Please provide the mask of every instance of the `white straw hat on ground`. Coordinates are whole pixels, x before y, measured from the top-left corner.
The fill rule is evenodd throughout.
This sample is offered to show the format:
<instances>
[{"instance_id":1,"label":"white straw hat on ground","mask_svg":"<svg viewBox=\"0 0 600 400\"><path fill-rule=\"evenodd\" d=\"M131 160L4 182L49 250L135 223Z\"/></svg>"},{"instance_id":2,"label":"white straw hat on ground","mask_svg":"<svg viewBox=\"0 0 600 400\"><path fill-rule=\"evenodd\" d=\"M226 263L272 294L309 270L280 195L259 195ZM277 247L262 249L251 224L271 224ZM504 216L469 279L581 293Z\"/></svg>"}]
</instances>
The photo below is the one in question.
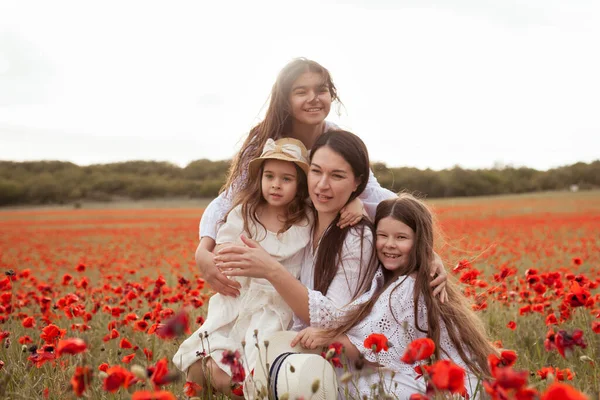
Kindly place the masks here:
<instances>
[{"instance_id":1,"label":"white straw hat on ground","mask_svg":"<svg viewBox=\"0 0 600 400\"><path fill-rule=\"evenodd\" d=\"M268 338L268 346L263 343L259 343L259 357L254 371L253 384L244 385L247 399L281 399L286 397L290 400L302 397L306 399L323 400L337 400L338 389L336 372L331 364L321 356L319 350L307 350L298 345L292 348L290 344L298 332L290 331L275 332Z\"/></svg>"}]
</instances>

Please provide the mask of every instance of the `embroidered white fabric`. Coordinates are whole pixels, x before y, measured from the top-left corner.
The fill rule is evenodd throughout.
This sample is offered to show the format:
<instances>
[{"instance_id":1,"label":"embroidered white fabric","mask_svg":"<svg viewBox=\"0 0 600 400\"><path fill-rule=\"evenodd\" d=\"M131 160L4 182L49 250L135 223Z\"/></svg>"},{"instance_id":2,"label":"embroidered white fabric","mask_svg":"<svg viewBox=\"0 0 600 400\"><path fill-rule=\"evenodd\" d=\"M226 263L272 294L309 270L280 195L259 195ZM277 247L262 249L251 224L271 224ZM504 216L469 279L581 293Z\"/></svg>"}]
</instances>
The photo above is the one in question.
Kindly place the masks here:
<instances>
[{"instance_id":1,"label":"embroidered white fabric","mask_svg":"<svg viewBox=\"0 0 600 400\"><path fill-rule=\"evenodd\" d=\"M415 280L408 276L402 276L385 290L375 303L370 314L347 332L348 338L363 354L367 360L380 363L383 367L397 372L394 377L389 374L384 374L386 381L386 387L394 388L393 393L402 399L409 398L411 394L425 391L423 379L415 380L417 375L414 369L415 365L404 364L400 360L410 343L416 339L427 337L427 310L425 302L421 295L418 300L417 315L417 322L415 326L415 306L413 297ZM451 341L445 326L440 320L441 325L440 339L441 357L452 361L467 371L469 370ZM386 336L391 346L388 351L383 351L377 354L364 348L364 340L373 333L380 333ZM376 289L383 284L383 274L378 270L369 291L350 304L347 310L357 307L369 300ZM358 390L361 396L371 394L371 384L380 380L378 373L374 372L370 375L363 375L359 380ZM466 385L470 395L476 387L477 379L469 372Z\"/></svg>"},{"instance_id":2,"label":"embroidered white fabric","mask_svg":"<svg viewBox=\"0 0 600 400\"><path fill-rule=\"evenodd\" d=\"M199 226L199 238L206 236L215 239L219 223L223 220L232 207L232 203L237 184L233 185L235 186L223 192L210 203L206 208L202 216ZM370 171L369 179L366 187L359 197L363 203L370 218L373 219L375 214L375 209L380 201L397 196L393 192L380 186L372 171ZM245 182L248 168L248 164L242 166L243 173L238 182ZM338 126L330 122L326 121L325 131L339 129Z\"/></svg>"}]
</instances>

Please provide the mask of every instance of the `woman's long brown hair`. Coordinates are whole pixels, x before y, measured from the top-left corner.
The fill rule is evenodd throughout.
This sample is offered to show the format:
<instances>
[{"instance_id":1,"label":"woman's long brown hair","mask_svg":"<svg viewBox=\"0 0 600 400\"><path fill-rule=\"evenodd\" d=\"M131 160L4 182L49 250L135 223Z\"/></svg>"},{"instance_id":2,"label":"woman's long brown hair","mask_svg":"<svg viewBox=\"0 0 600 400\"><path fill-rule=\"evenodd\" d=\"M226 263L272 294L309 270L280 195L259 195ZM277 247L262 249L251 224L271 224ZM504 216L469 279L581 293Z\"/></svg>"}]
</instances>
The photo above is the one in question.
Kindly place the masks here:
<instances>
[{"instance_id":1,"label":"woman's long brown hair","mask_svg":"<svg viewBox=\"0 0 600 400\"><path fill-rule=\"evenodd\" d=\"M345 240L350 229L358 229L361 239L361 256L359 274L359 283L353 297L356 297L368 289L372 279L377 270L377 265L374 251L369 260L362 260L363 250L373 246L373 244L364 240L364 234L369 229L373 235L373 225L364 218L356 226L341 229L337 226L340 216L339 212L336 217L325 230L320 241L315 259L314 274L314 289L325 295L333 279L340 268L344 268L342 261L342 254ZM311 150L311 159L321 147L327 146L342 157L351 167L354 175L360 182L345 204L349 203L363 192L367 184L370 172L369 157L365 144L358 136L346 131L337 130L327 132L321 135L314 144Z\"/></svg>"},{"instance_id":2,"label":"woman's long brown hair","mask_svg":"<svg viewBox=\"0 0 600 400\"><path fill-rule=\"evenodd\" d=\"M221 191L227 190L235 185L243 186L234 188L234 192L241 190L247 184L240 178L247 172L249 161L259 156L268 138L276 140L290 134L292 121L289 99L293 83L304 73L313 72L322 75L323 84L328 87L332 100L340 102L335 85L328 70L316 62L305 58L296 58L290 62L281 70L271 91L270 102L264 119L253 128L245 140L240 151L233 159L227 180Z\"/></svg>"},{"instance_id":3,"label":"woman's long brown hair","mask_svg":"<svg viewBox=\"0 0 600 400\"><path fill-rule=\"evenodd\" d=\"M441 347L440 340L441 327L440 320L444 323L451 341L456 348L461 358L471 371L482 376L489 375L487 355L498 353L488 339L483 323L472 310L467 300L453 281L449 278L446 287L449 300L442 304L434 298L430 282L431 261L433 260L434 227L432 214L424 203L407 193L401 193L398 198L385 200L378 205L376 213L375 226L384 218L389 217L402 222L409 226L415 233L413 245L407 267L398 271L389 271L384 268L384 285L378 289L367 303L352 311L347 315L343 325L331 332L332 337L345 333L368 315L380 296L401 276L416 275L414 295L414 324L418 330L427 334L435 343L435 356L439 360ZM418 300L422 295L427 308L427 331L418 325ZM390 303L389 306L393 316L396 305ZM403 281L392 290L394 291L401 287ZM395 320L401 325L402 321Z\"/></svg>"}]
</instances>

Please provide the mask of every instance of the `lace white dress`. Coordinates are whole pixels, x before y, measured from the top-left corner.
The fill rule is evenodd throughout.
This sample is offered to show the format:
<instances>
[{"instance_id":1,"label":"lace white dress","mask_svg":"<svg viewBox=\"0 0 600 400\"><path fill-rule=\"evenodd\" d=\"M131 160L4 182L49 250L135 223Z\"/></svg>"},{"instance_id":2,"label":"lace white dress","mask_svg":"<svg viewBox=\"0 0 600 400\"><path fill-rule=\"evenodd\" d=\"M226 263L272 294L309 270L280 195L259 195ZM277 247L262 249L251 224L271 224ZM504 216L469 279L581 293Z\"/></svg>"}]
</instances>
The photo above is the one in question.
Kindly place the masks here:
<instances>
[{"instance_id":1,"label":"lace white dress","mask_svg":"<svg viewBox=\"0 0 600 400\"><path fill-rule=\"evenodd\" d=\"M225 216L231 208L233 196L237 190L236 184L224 191L207 206L202 216L199 226L199 238L206 236L216 239L218 224ZM366 188L359 196L370 218L374 220L375 211L378 204L383 200L397 196L393 192L380 186L372 171L371 170ZM336 125L325 120L325 132L336 129L341 129ZM242 167L243 174L239 182L244 182L246 179L246 173L248 169L248 164Z\"/></svg>"},{"instance_id":2,"label":"lace white dress","mask_svg":"<svg viewBox=\"0 0 600 400\"><path fill-rule=\"evenodd\" d=\"M370 386L379 382L381 373L385 382L385 387L399 399L408 399L412 393L425 393L425 383L421 377L418 381L414 368L417 364L409 365L400 361L409 344L416 339L426 337L426 333L420 331L415 325L414 289L415 279L409 276L401 276L384 291L378 299L369 315L346 333L349 339L365 357L368 361L380 363L384 368L366 374L362 373L357 387L347 386L353 398L375 398ZM368 301L378 288L382 287L384 280L383 273L379 269L374 278L370 290L355 300L347 307L342 309L331 302L321 301L319 309L311 314L311 326L323 328L336 328L349 310L362 305ZM467 371L466 388L471 397L475 391L478 381L464 362L449 337L445 325L440 320L441 326L440 340L443 358L448 359ZM364 347L364 341L371 333L379 333L385 335L392 346L387 350L377 354ZM426 331L428 326L427 319L427 309L422 296L418 299L417 318L419 328ZM395 371L393 378L390 371ZM390 305L394 308L393 315Z\"/></svg>"},{"instance_id":3,"label":"lace white dress","mask_svg":"<svg viewBox=\"0 0 600 400\"><path fill-rule=\"evenodd\" d=\"M254 331L257 330L259 341L275 332L288 329L291 324L293 312L268 281L263 279L241 277L237 279L241 285L240 296L235 298L216 294L210 298L207 316L204 324L193 334L182 343L172 360L180 370L185 371L203 355L210 355L222 370L230 374L230 368L221 363L223 351L228 350L244 352L249 370L254 368L258 354L255 345ZM295 276L299 275L303 258L303 251L311 238L312 218L309 212L306 219L302 224L293 226L283 233L279 234L268 231L259 225L250 224L249 236L258 241L263 248ZM216 240L217 244L230 243L242 244L239 238L244 231L240 205L230 212L225 223L219 228ZM247 345L243 350L241 344L244 339ZM207 332L208 339L201 338Z\"/></svg>"}]
</instances>

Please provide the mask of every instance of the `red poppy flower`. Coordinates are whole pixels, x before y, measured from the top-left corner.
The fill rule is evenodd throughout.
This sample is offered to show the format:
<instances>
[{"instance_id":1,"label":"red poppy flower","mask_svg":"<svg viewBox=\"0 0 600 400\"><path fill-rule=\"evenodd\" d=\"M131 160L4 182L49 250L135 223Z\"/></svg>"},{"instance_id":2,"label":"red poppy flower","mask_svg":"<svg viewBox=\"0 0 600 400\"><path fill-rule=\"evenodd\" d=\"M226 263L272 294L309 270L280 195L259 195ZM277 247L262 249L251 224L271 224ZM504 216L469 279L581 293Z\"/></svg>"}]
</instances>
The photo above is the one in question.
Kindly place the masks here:
<instances>
[{"instance_id":1,"label":"red poppy flower","mask_svg":"<svg viewBox=\"0 0 600 400\"><path fill-rule=\"evenodd\" d=\"M35 319L32 317L26 317L22 322L22 326L25 328L31 328L35 326L36 324Z\"/></svg>"},{"instance_id":2,"label":"red poppy flower","mask_svg":"<svg viewBox=\"0 0 600 400\"><path fill-rule=\"evenodd\" d=\"M148 323L144 320L139 320L135 322L134 321L133 327L134 331L140 331L144 332L148 327Z\"/></svg>"},{"instance_id":3,"label":"red poppy flower","mask_svg":"<svg viewBox=\"0 0 600 400\"><path fill-rule=\"evenodd\" d=\"M372 350L376 353L383 351L388 351L389 347L388 339L385 335L376 333L372 333L365 339L364 344L364 348Z\"/></svg>"},{"instance_id":4,"label":"red poppy flower","mask_svg":"<svg viewBox=\"0 0 600 400\"><path fill-rule=\"evenodd\" d=\"M55 343L57 339L63 338L66 332L66 329L59 329L55 324L50 324L43 328L40 337L44 341L49 344Z\"/></svg>"},{"instance_id":5,"label":"red poppy flower","mask_svg":"<svg viewBox=\"0 0 600 400\"><path fill-rule=\"evenodd\" d=\"M444 391L448 391L451 393L465 393L465 370L448 360L441 360L426 368L430 377L431 383L437 390Z\"/></svg>"},{"instance_id":6,"label":"red poppy flower","mask_svg":"<svg viewBox=\"0 0 600 400\"><path fill-rule=\"evenodd\" d=\"M592 328L593 332L598 333L600 334L600 321L593 321L592 324Z\"/></svg>"},{"instance_id":7,"label":"red poppy flower","mask_svg":"<svg viewBox=\"0 0 600 400\"><path fill-rule=\"evenodd\" d=\"M509 321L507 325L508 328L512 330L515 330L517 325L516 322L512 321Z\"/></svg>"},{"instance_id":8,"label":"red poppy flower","mask_svg":"<svg viewBox=\"0 0 600 400\"><path fill-rule=\"evenodd\" d=\"M556 382L550 385L546 391L542 396L541 400L588 400L587 396L568 385L561 383Z\"/></svg>"},{"instance_id":9,"label":"red poppy flower","mask_svg":"<svg viewBox=\"0 0 600 400\"><path fill-rule=\"evenodd\" d=\"M19 338L19 340L18 340L21 345L26 344L34 343L30 336L26 335Z\"/></svg>"},{"instance_id":10,"label":"red poppy flower","mask_svg":"<svg viewBox=\"0 0 600 400\"><path fill-rule=\"evenodd\" d=\"M202 387L196 383L194 382L189 381L184 384L184 394L189 397L193 397L198 395L202 392Z\"/></svg>"},{"instance_id":11,"label":"red poppy flower","mask_svg":"<svg viewBox=\"0 0 600 400\"><path fill-rule=\"evenodd\" d=\"M411 342L408 346L404 354L401 359L402 362L409 364L413 364L418 361L424 360L430 357L434 353L435 349L435 344L432 339L428 338L420 338Z\"/></svg>"},{"instance_id":12,"label":"red poppy flower","mask_svg":"<svg viewBox=\"0 0 600 400\"><path fill-rule=\"evenodd\" d=\"M416 394L411 394L411 397L410 395L409 400L429 400L431 399L427 396L419 393L414 393Z\"/></svg>"},{"instance_id":13,"label":"red poppy flower","mask_svg":"<svg viewBox=\"0 0 600 400\"><path fill-rule=\"evenodd\" d=\"M590 297L590 292L582 288L577 281L573 281L571 285L571 289L565 296L565 301L572 307L578 307L585 306L587 302Z\"/></svg>"},{"instance_id":14,"label":"red poppy flower","mask_svg":"<svg viewBox=\"0 0 600 400\"><path fill-rule=\"evenodd\" d=\"M59 341L57 347L57 356L61 356L65 354L77 354L82 352L86 350L87 346L86 342L82 339L78 338L72 338L68 339Z\"/></svg>"},{"instance_id":15,"label":"red poppy flower","mask_svg":"<svg viewBox=\"0 0 600 400\"><path fill-rule=\"evenodd\" d=\"M107 391L113 393L119 390L121 386L128 388L135 380L135 376L128 370L120 366L113 366L105 371L108 376L104 379L103 384L103 388Z\"/></svg>"},{"instance_id":16,"label":"red poppy flower","mask_svg":"<svg viewBox=\"0 0 600 400\"><path fill-rule=\"evenodd\" d=\"M573 259L573 263L578 266L582 264L583 262L583 260L582 259L578 257L574 257Z\"/></svg>"},{"instance_id":17,"label":"red poppy flower","mask_svg":"<svg viewBox=\"0 0 600 400\"><path fill-rule=\"evenodd\" d=\"M185 333L190 333L189 322L189 316L186 309L182 309L176 314L172 317L164 324L159 325L156 331L157 336L164 339L169 339L177 337Z\"/></svg>"},{"instance_id":18,"label":"red poppy flower","mask_svg":"<svg viewBox=\"0 0 600 400\"><path fill-rule=\"evenodd\" d=\"M37 349L35 353L28 357L28 360L32 362L38 369L43 365L48 362L53 362L56 360L57 356L54 350L54 346L45 344L39 349Z\"/></svg>"},{"instance_id":19,"label":"red poppy flower","mask_svg":"<svg viewBox=\"0 0 600 400\"><path fill-rule=\"evenodd\" d=\"M129 340L125 338L122 338L119 344L119 347L123 349L128 349L133 348L133 346Z\"/></svg>"},{"instance_id":20,"label":"red poppy flower","mask_svg":"<svg viewBox=\"0 0 600 400\"><path fill-rule=\"evenodd\" d=\"M125 364L129 364L133 359L135 357L135 353L133 353L129 355L123 357L121 361Z\"/></svg>"},{"instance_id":21,"label":"red poppy flower","mask_svg":"<svg viewBox=\"0 0 600 400\"><path fill-rule=\"evenodd\" d=\"M157 391L153 392L149 391L138 391L132 394L132 400L177 400L177 397L169 391Z\"/></svg>"},{"instance_id":22,"label":"red poppy flower","mask_svg":"<svg viewBox=\"0 0 600 400\"><path fill-rule=\"evenodd\" d=\"M71 386L77 397L81 397L87 387L90 383L92 379L92 372L90 368L86 366L77 366L74 374L70 381Z\"/></svg>"},{"instance_id":23,"label":"red poppy flower","mask_svg":"<svg viewBox=\"0 0 600 400\"><path fill-rule=\"evenodd\" d=\"M173 381L174 377L173 375L169 375L168 366L168 362L165 357L157 362L155 366L149 367L150 379L154 385L156 391L161 386L169 383Z\"/></svg>"}]
</instances>

